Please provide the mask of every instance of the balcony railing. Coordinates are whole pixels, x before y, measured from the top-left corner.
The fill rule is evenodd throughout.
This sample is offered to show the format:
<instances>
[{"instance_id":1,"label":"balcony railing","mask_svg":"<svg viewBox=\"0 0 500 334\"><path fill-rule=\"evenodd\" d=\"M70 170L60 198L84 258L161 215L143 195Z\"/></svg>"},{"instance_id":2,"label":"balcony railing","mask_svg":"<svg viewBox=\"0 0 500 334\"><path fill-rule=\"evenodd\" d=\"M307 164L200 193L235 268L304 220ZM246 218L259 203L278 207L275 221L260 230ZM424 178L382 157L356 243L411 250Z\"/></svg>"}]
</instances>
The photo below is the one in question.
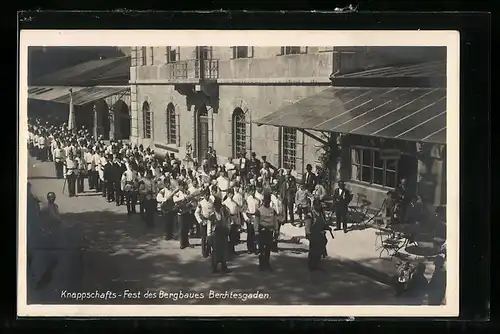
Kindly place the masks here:
<instances>
[{"instance_id":1,"label":"balcony railing","mask_svg":"<svg viewBox=\"0 0 500 334\"><path fill-rule=\"evenodd\" d=\"M211 80L219 78L219 59L210 59L204 61L204 74L202 77L201 61L196 59L180 61L171 64L171 69L170 73L171 79L207 79Z\"/></svg>"}]
</instances>

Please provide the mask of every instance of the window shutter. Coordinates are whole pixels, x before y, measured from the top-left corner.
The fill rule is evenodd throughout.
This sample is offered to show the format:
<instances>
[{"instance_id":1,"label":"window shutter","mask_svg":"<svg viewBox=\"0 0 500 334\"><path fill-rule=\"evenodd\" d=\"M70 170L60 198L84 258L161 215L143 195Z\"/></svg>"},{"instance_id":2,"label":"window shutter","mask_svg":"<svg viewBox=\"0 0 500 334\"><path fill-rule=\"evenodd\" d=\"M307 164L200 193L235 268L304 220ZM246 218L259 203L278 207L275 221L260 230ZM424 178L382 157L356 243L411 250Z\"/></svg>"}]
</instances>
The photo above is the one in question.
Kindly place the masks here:
<instances>
[{"instance_id":1,"label":"window shutter","mask_svg":"<svg viewBox=\"0 0 500 334\"><path fill-rule=\"evenodd\" d=\"M285 47L283 46L282 45L281 50L279 55L284 55L285 53Z\"/></svg>"},{"instance_id":2,"label":"window shutter","mask_svg":"<svg viewBox=\"0 0 500 334\"><path fill-rule=\"evenodd\" d=\"M304 164L304 135L303 133L296 130L295 129L297 138L296 147L296 171L299 177L301 177L304 172L305 167Z\"/></svg>"},{"instance_id":3,"label":"window shutter","mask_svg":"<svg viewBox=\"0 0 500 334\"><path fill-rule=\"evenodd\" d=\"M165 62L166 64L170 63L169 54L169 50L171 48L167 46L165 49Z\"/></svg>"},{"instance_id":4,"label":"window shutter","mask_svg":"<svg viewBox=\"0 0 500 334\"><path fill-rule=\"evenodd\" d=\"M306 54L308 51L308 47L306 46L301 46L300 49L300 53Z\"/></svg>"},{"instance_id":5,"label":"window shutter","mask_svg":"<svg viewBox=\"0 0 500 334\"><path fill-rule=\"evenodd\" d=\"M137 49L139 48L135 47L132 47L131 52L131 67L136 67L137 65Z\"/></svg>"},{"instance_id":6,"label":"window shutter","mask_svg":"<svg viewBox=\"0 0 500 334\"><path fill-rule=\"evenodd\" d=\"M176 119L176 146L179 147L180 147L180 114L176 107L175 113Z\"/></svg>"},{"instance_id":7,"label":"window shutter","mask_svg":"<svg viewBox=\"0 0 500 334\"><path fill-rule=\"evenodd\" d=\"M246 129L245 133L246 141L246 151L250 153L252 150L252 121L251 114L249 110L246 110L244 114L245 116Z\"/></svg>"},{"instance_id":8,"label":"window shutter","mask_svg":"<svg viewBox=\"0 0 500 334\"><path fill-rule=\"evenodd\" d=\"M232 117L229 117L228 120L228 125L227 130L228 128L227 134L228 132L227 139L229 149L228 151L230 156L233 156L234 154L233 141L233 126Z\"/></svg>"},{"instance_id":9,"label":"window shutter","mask_svg":"<svg viewBox=\"0 0 500 334\"><path fill-rule=\"evenodd\" d=\"M150 55L150 65L154 65L154 47L150 47L149 49Z\"/></svg>"},{"instance_id":10,"label":"window shutter","mask_svg":"<svg viewBox=\"0 0 500 334\"><path fill-rule=\"evenodd\" d=\"M236 59L236 58L237 47L235 46L231 46L232 54L232 58L230 59Z\"/></svg>"},{"instance_id":11,"label":"window shutter","mask_svg":"<svg viewBox=\"0 0 500 334\"><path fill-rule=\"evenodd\" d=\"M272 164L278 168L281 168L281 161L280 157L281 153L281 143L280 138L281 128L277 127L272 128L273 134L273 145L274 143L273 155Z\"/></svg>"},{"instance_id":12,"label":"window shutter","mask_svg":"<svg viewBox=\"0 0 500 334\"><path fill-rule=\"evenodd\" d=\"M177 47L176 50L176 56L175 61L177 61L175 62L180 61L180 47Z\"/></svg>"},{"instance_id":13,"label":"window shutter","mask_svg":"<svg viewBox=\"0 0 500 334\"><path fill-rule=\"evenodd\" d=\"M253 58L254 56L254 46L249 46L248 49L248 58Z\"/></svg>"}]
</instances>

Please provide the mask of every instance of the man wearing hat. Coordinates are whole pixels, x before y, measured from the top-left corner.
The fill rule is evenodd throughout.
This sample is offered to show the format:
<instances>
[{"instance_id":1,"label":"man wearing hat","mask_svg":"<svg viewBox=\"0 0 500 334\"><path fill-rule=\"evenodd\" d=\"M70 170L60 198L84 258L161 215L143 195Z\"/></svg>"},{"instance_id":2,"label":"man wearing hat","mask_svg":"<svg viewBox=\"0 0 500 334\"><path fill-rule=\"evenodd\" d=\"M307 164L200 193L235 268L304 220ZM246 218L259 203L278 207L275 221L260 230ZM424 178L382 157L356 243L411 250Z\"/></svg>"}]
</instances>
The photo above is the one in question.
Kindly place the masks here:
<instances>
[{"instance_id":1,"label":"man wearing hat","mask_svg":"<svg viewBox=\"0 0 500 334\"><path fill-rule=\"evenodd\" d=\"M105 162L103 166L103 195L108 200L106 201L111 202L115 200L114 195L114 187L113 182L114 178L113 167L113 158L111 154L108 154L105 160Z\"/></svg>"},{"instance_id":2,"label":"man wearing hat","mask_svg":"<svg viewBox=\"0 0 500 334\"><path fill-rule=\"evenodd\" d=\"M321 270L320 263L322 257L325 252L327 241L325 233L331 229L328 225L325 219L321 203L317 198L313 202L311 211L307 213L305 229L306 237L309 241L309 245L308 266L310 271Z\"/></svg>"},{"instance_id":3,"label":"man wearing hat","mask_svg":"<svg viewBox=\"0 0 500 334\"><path fill-rule=\"evenodd\" d=\"M72 152L70 152L65 162L65 172L67 181L69 197L73 197L76 196L76 188L77 168L78 166L76 161Z\"/></svg>"},{"instance_id":4,"label":"man wearing hat","mask_svg":"<svg viewBox=\"0 0 500 334\"><path fill-rule=\"evenodd\" d=\"M261 169L261 165L260 160L256 158L256 154L257 153L253 152L251 153L251 157L248 163L249 167L249 172L250 172L254 175L259 175L260 169Z\"/></svg>"},{"instance_id":5,"label":"man wearing hat","mask_svg":"<svg viewBox=\"0 0 500 334\"><path fill-rule=\"evenodd\" d=\"M334 198L336 218L336 230L343 229L344 233L347 233L347 219L348 205L352 199L352 195L349 190L345 188L345 181L338 181L338 187L334 191Z\"/></svg>"},{"instance_id":6,"label":"man wearing hat","mask_svg":"<svg viewBox=\"0 0 500 334\"><path fill-rule=\"evenodd\" d=\"M295 176L291 175L291 170L285 170L284 173L285 181L281 185L280 189L280 193L283 205L284 219L284 223L288 222L293 223L294 221L294 209L295 197L297 189Z\"/></svg>"},{"instance_id":7,"label":"man wearing hat","mask_svg":"<svg viewBox=\"0 0 500 334\"><path fill-rule=\"evenodd\" d=\"M233 200L234 195L234 191L232 188L227 191L227 197L222 204L226 207L229 213L230 219L229 241L230 253L234 255L236 254L235 247L240 241L241 214L239 205Z\"/></svg>"}]
</instances>

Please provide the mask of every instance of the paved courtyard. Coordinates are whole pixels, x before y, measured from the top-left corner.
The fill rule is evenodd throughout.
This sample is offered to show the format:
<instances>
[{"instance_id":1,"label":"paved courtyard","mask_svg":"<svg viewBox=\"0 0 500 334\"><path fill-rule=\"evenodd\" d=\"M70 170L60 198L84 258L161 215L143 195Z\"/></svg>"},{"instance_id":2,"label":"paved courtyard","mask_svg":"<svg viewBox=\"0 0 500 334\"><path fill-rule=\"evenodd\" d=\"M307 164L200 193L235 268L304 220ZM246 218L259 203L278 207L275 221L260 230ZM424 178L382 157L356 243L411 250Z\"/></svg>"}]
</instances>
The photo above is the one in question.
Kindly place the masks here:
<instances>
[{"instance_id":1,"label":"paved courtyard","mask_svg":"<svg viewBox=\"0 0 500 334\"><path fill-rule=\"evenodd\" d=\"M62 236L67 232L69 243L66 250L58 250L59 255L68 259L60 262L55 279L43 290L29 289L28 303L83 303L136 304L140 303L225 304L307 304L311 305L388 304L406 304L416 302L395 298L391 287L345 263L334 255L324 260L325 272L309 272L307 268L307 246L293 241L290 237L283 236L279 246L281 252L272 254L272 264L274 271L270 273L259 273L257 256L246 254L244 243L236 249L242 253L228 263L233 272L224 276L210 273L209 261L200 255L199 239L191 239L194 248L180 250L178 242L164 240L162 235L163 225L158 217L156 224L156 229L147 230L138 215L127 217L125 207L106 202L99 194L87 193L71 199L63 191L63 180L54 179L53 164L37 162L30 158L29 179L37 196L42 199L49 190L57 193L57 200L64 222ZM93 298L75 301L69 293L74 292L96 292L103 293L109 292L106 300ZM210 292L233 292L233 298L209 299ZM261 292L257 299L242 300L236 293L252 293ZM164 298L145 298L146 292L162 294ZM192 298L176 298L175 292L190 293ZM140 298L126 292L141 292Z\"/></svg>"}]
</instances>

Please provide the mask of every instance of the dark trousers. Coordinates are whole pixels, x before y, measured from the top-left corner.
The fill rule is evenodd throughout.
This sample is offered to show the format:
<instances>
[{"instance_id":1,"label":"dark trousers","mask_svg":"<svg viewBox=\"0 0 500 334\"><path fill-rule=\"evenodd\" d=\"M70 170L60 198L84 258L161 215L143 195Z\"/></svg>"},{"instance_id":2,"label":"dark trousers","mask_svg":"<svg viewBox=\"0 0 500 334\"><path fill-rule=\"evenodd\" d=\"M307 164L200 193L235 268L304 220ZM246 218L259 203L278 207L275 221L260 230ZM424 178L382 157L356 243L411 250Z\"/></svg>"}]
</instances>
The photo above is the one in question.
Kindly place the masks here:
<instances>
[{"instance_id":1,"label":"dark trousers","mask_svg":"<svg viewBox=\"0 0 500 334\"><path fill-rule=\"evenodd\" d=\"M154 227L154 222L156 210L156 201L152 199L146 199L143 201L144 209L144 220L147 226L150 227Z\"/></svg>"},{"instance_id":2,"label":"dark trousers","mask_svg":"<svg viewBox=\"0 0 500 334\"><path fill-rule=\"evenodd\" d=\"M76 195L76 176L75 174L71 174L66 176L67 182L68 192L70 197L72 197Z\"/></svg>"},{"instance_id":3,"label":"dark trousers","mask_svg":"<svg viewBox=\"0 0 500 334\"><path fill-rule=\"evenodd\" d=\"M326 238L323 233L313 232L310 237L310 243L308 257L308 266L310 270L314 270L319 268L321 259L324 254L326 246Z\"/></svg>"},{"instance_id":4,"label":"dark trousers","mask_svg":"<svg viewBox=\"0 0 500 334\"><path fill-rule=\"evenodd\" d=\"M129 191L125 193L125 197L127 209L127 211L129 214L134 213L136 213L137 195L138 194L134 191Z\"/></svg>"},{"instance_id":5,"label":"dark trousers","mask_svg":"<svg viewBox=\"0 0 500 334\"><path fill-rule=\"evenodd\" d=\"M84 185L85 175L81 174L79 174L77 178L77 192L79 193L83 193L84 191Z\"/></svg>"},{"instance_id":6,"label":"dark trousers","mask_svg":"<svg viewBox=\"0 0 500 334\"><path fill-rule=\"evenodd\" d=\"M95 188L96 192L102 191L102 182L97 171L93 172L94 176Z\"/></svg>"},{"instance_id":7,"label":"dark trousers","mask_svg":"<svg viewBox=\"0 0 500 334\"><path fill-rule=\"evenodd\" d=\"M110 202L115 200L114 186L114 182L112 181L106 181L106 197L109 203Z\"/></svg>"},{"instance_id":8,"label":"dark trousers","mask_svg":"<svg viewBox=\"0 0 500 334\"><path fill-rule=\"evenodd\" d=\"M254 253L257 251L255 233L253 222L254 217L252 216L250 220L246 223L247 231L247 248L248 252Z\"/></svg>"},{"instance_id":9,"label":"dark trousers","mask_svg":"<svg viewBox=\"0 0 500 334\"><path fill-rule=\"evenodd\" d=\"M124 194L122 190L121 191L121 186L120 182L116 181L114 183L114 198L117 206L118 205L122 205L124 202Z\"/></svg>"},{"instance_id":10,"label":"dark trousers","mask_svg":"<svg viewBox=\"0 0 500 334\"><path fill-rule=\"evenodd\" d=\"M104 180L100 182L100 186L102 193L102 197L108 198L107 197L108 185L108 181Z\"/></svg>"},{"instance_id":11,"label":"dark trousers","mask_svg":"<svg viewBox=\"0 0 500 334\"><path fill-rule=\"evenodd\" d=\"M175 212L171 211L167 212L163 212L163 217L165 224L165 238L166 240L170 240L173 238L174 234L174 229L173 231L174 226L174 222L176 218Z\"/></svg>"},{"instance_id":12,"label":"dark trousers","mask_svg":"<svg viewBox=\"0 0 500 334\"><path fill-rule=\"evenodd\" d=\"M47 150L47 157L49 161L53 161L53 156L51 147L48 147Z\"/></svg>"},{"instance_id":13,"label":"dark trousers","mask_svg":"<svg viewBox=\"0 0 500 334\"><path fill-rule=\"evenodd\" d=\"M337 229L341 229L341 228L345 231L347 231L347 208L343 207L336 207L336 227Z\"/></svg>"},{"instance_id":14,"label":"dark trousers","mask_svg":"<svg viewBox=\"0 0 500 334\"><path fill-rule=\"evenodd\" d=\"M54 161L56 176L59 180L60 179L64 178L63 171L63 162L61 161L56 161L55 163Z\"/></svg>"},{"instance_id":15,"label":"dark trousers","mask_svg":"<svg viewBox=\"0 0 500 334\"><path fill-rule=\"evenodd\" d=\"M309 208L306 206L298 206L297 208L297 212L299 216L299 219L302 221L305 215L309 212Z\"/></svg>"},{"instance_id":16,"label":"dark trousers","mask_svg":"<svg viewBox=\"0 0 500 334\"><path fill-rule=\"evenodd\" d=\"M270 269L270 255L272 247L274 242L273 233L271 230L260 227L259 230L258 240L259 246L259 268L264 269Z\"/></svg>"},{"instance_id":17,"label":"dark trousers","mask_svg":"<svg viewBox=\"0 0 500 334\"><path fill-rule=\"evenodd\" d=\"M285 213L285 223L289 222L292 223L294 222L294 212L293 208L294 204L293 202L289 202L286 200L285 200L281 203L283 203L283 209Z\"/></svg>"},{"instance_id":18,"label":"dark trousers","mask_svg":"<svg viewBox=\"0 0 500 334\"><path fill-rule=\"evenodd\" d=\"M177 224L179 228L179 236L180 246L181 248L185 248L189 246L189 231L191 223L191 217L190 213L183 213L181 214L177 214Z\"/></svg>"},{"instance_id":19,"label":"dark trousers","mask_svg":"<svg viewBox=\"0 0 500 334\"><path fill-rule=\"evenodd\" d=\"M231 253L235 253L235 246L239 244L240 240L240 238L239 225L235 224L233 224L230 226L229 237L229 249Z\"/></svg>"},{"instance_id":20,"label":"dark trousers","mask_svg":"<svg viewBox=\"0 0 500 334\"><path fill-rule=\"evenodd\" d=\"M95 176L96 176L94 171L90 170L89 170L87 174L88 176L88 184L89 190L92 190L96 188L96 180Z\"/></svg>"},{"instance_id":21,"label":"dark trousers","mask_svg":"<svg viewBox=\"0 0 500 334\"><path fill-rule=\"evenodd\" d=\"M37 159L41 161L46 161L47 159L47 148L45 147L40 148L39 146L37 154L38 152Z\"/></svg>"},{"instance_id":22,"label":"dark trousers","mask_svg":"<svg viewBox=\"0 0 500 334\"><path fill-rule=\"evenodd\" d=\"M211 247L208 241L207 232L207 226L202 224L201 225L201 247L202 255L204 258L208 257L211 253Z\"/></svg>"}]
</instances>

